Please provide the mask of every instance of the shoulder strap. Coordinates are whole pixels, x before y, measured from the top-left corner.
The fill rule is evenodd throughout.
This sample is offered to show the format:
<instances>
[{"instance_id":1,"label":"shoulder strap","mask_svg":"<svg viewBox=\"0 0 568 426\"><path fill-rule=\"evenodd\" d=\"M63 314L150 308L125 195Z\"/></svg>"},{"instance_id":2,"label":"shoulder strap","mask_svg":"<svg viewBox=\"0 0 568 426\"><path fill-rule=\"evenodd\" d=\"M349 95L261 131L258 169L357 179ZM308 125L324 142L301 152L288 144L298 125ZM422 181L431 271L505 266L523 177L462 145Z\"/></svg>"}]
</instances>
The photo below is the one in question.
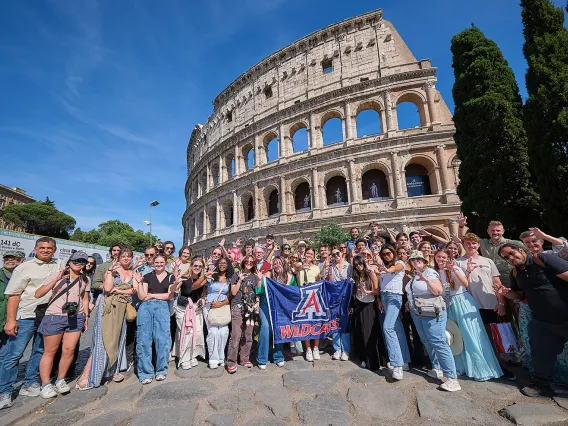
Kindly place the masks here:
<instances>
[{"instance_id":1,"label":"shoulder strap","mask_svg":"<svg viewBox=\"0 0 568 426\"><path fill-rule=\"evenodd\" d=\"M217 302L223 290L227 284L226 284L222 286L219 291L217 296L214 301Z\"/></svg>"},{"instance_id":2,"label":"shoulder strap","mask_svg":"<svg viewBox=\"0 0 568 426\"><path fill-rule=\"evenodd\" d=\"M47 308L48 307L59 298L64 294L69 292L68 291L76 285L79 281L81 277L80 275L79 277L74 280L71 284L61 291L55 296L51 299L49 300L48 304Z\"/></svg>"},{"instance_id":3,"label":"shoulder strap","mask_svg":"<svg viewBox=\"0 0 568 426\"><path fill-rule=\"evenodd\" d=\"M539 266L544 269L546 267L543 261L538 254L536 255L534 255L533 258L534 263L535 263Z\"/></svg>"}]
</instances>

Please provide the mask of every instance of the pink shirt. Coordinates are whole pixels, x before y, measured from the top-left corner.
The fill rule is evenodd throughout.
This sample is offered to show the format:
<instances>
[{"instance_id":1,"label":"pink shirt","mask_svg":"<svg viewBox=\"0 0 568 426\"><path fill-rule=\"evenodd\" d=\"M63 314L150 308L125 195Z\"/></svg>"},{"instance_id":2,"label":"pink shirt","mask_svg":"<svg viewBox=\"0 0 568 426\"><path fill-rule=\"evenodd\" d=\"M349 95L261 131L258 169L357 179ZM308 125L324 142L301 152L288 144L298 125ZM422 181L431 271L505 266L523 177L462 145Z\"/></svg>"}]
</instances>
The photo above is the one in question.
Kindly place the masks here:
<instances>
[{"instance_id":1,"label":"pink shirt","mask_svg":"<svg viewBox=\"0 0 568 426\"><path fill-rule=\"evenodd\" d=\"M68 301L78 303L78 313L84 312L83 307L83 298L86 291L90 291L90 281L88 277L86 281L82 280L74 285L70 290L68 298L67 298L66 294L61 295L57 300L50 305L46 311L46 315L50 315L67 316L67 313L62 310L63 305ZM67 285L67 279L62 279L53 287L50 299L65 289ZM47 285L58 273L58 271L46 279L42 285ZM74 281L70 281L70 284Z\"/></svg>"}]
</instances>

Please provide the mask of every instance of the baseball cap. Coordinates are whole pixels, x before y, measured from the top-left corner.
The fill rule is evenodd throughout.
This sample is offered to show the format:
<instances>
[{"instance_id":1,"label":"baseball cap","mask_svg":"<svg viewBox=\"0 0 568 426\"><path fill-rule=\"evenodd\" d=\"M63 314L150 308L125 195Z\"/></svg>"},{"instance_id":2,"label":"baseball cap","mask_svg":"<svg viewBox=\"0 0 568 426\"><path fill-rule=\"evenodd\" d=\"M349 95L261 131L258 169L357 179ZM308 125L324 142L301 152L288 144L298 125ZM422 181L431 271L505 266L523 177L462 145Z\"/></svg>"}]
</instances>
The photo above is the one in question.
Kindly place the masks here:
<instances>
[{"instance_id":1,"label":"baseball cap","mask_svg":"<svg viewBox=\"0 0 568 426\"><path fill-rule=\"evenodd\" d=\"M298 246L302 245L307 246L306 242L302 240L300 240L297 245Z\"/></svg>"},{"instance_id":2,"label":"baseball cap","mask_svg":"<svg viewBox=\"0 0 568 426\"><path fill-rule=\"evenodd\" d=\"M269 234L264 238L269 239L273 239L273 240L275 239L273 234Z\"/></svg>"},{"instance_id":3,"label":"baseball cap","mask_svg":"<svg viewBox=\"0 0 568 426\"><path fill-rule=\"evenodd\" d=\"M87 261L89 256L85 252L81 251L76 251L70 256L69 260L71 261L75 260L79 260L81 259Z\"/></svg>"}]
</instances>

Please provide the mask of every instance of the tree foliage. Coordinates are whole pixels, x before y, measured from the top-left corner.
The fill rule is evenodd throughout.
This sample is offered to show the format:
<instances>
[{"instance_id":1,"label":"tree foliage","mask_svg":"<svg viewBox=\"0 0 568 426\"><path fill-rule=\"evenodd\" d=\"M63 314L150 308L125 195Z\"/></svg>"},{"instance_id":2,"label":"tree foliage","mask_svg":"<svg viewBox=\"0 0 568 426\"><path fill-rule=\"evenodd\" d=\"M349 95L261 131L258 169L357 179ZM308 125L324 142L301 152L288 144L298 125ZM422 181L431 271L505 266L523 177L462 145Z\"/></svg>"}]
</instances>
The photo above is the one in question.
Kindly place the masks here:
<instances>
[{"instance_id":1,"label":"tree foliage","mask_svg":"<svg viewBox=\"0 0 568 426\"><path fill-rule=\"evenodd\" d=\"M540 195L544 221L553 234L560 235L568 234L568 152L568 31L564 24L564 11L548 0L521 0L525 42L523 50L528 64L526 75L526 82L528 97L524 109L524 123L528 138L528 143L532 169L535 175Z\"/></svg>"},{"instance_id":2,"label":"tree foliage","mask_svg":"<svg viewBox=\"0 0 568 426\"><path fill-rule=\"evenodd\" d=\"M346 231L337 224L334 223L323 227L316 233L315 239L316 245L327 244L332 247L340 243L348 240L349 236Z\"/></svg>"},{"instance_id":3,"label":"tree foliage","mask_svg":"<svg viewBox=\"0 0 568 426\"><path fill-rule=\"evenodd\" d=\"M452 38L451 47L455 80L453 95L455 103L454 121L456 128L455 140L461 164L459 173L460 181L457 192L461 199L463 212L470 218L468 225L477 233L484 234L489 220L501 220L513 236L538 223L538 196L532 185L528 159L527 140L522 121L522 103L518 87L512 71L495 42L489 39L475 26L461 32Z\"/></svg>"},{"instance_id":4,"label":"tree foliage","mask_svg":"<svg viewBox=\"0 0 568 426\"><path fill-rule=\"evenodd\" d=\"M134 251L143 251L150 243L150 233L145 233L140 230L135 230L128 224L115 219L98 224L98 228L85 232L78 228L71 237L72 240L87 243L108 246L119 243L124 245ZM156 241L157 237L153 236L151 241Z\"/></svg>"},{"instance_id":5,"label":"tree foliage","mask_svg":"<svg viewBox=\"0 0 568 426\"><path fill-rule=\"evenodd\" d=\"M42 202L36 202L21 204L14 204L7 206L4 210L3 219L6 221L22 227L29 233L58 238L68 239L76 224L76 222L74 218L58 210L52 205Z\"/></svg>"}]
</instances>

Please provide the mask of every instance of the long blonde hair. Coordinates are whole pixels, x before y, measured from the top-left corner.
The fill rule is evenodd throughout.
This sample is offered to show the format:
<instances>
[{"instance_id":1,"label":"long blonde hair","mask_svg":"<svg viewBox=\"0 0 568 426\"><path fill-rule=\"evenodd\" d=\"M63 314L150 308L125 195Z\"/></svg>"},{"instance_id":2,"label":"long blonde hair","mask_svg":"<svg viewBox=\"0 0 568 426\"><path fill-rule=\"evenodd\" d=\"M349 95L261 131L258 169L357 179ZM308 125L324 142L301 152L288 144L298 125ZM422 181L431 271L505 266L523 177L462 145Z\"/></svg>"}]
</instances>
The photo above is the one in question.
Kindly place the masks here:
<instances>
[{"instance_id":1,"label":"long blonde hair","mask_svg":"<svg viewBox=\"0 0 568 426\"><path fill-rule=\"evenodd\" d=\"M445 253L448 257L448 261L453 261L448 249L443 248L445 249L439 249L435 252L434 257L434 269L441 274L442 273L444 273L446 277L447 282L449 283L451 291L456 289L455 282L452 272L446 269L442 270L441 271L435 259L436 255L437 254L441 252Z\"/></svg>"}]
</instances>

